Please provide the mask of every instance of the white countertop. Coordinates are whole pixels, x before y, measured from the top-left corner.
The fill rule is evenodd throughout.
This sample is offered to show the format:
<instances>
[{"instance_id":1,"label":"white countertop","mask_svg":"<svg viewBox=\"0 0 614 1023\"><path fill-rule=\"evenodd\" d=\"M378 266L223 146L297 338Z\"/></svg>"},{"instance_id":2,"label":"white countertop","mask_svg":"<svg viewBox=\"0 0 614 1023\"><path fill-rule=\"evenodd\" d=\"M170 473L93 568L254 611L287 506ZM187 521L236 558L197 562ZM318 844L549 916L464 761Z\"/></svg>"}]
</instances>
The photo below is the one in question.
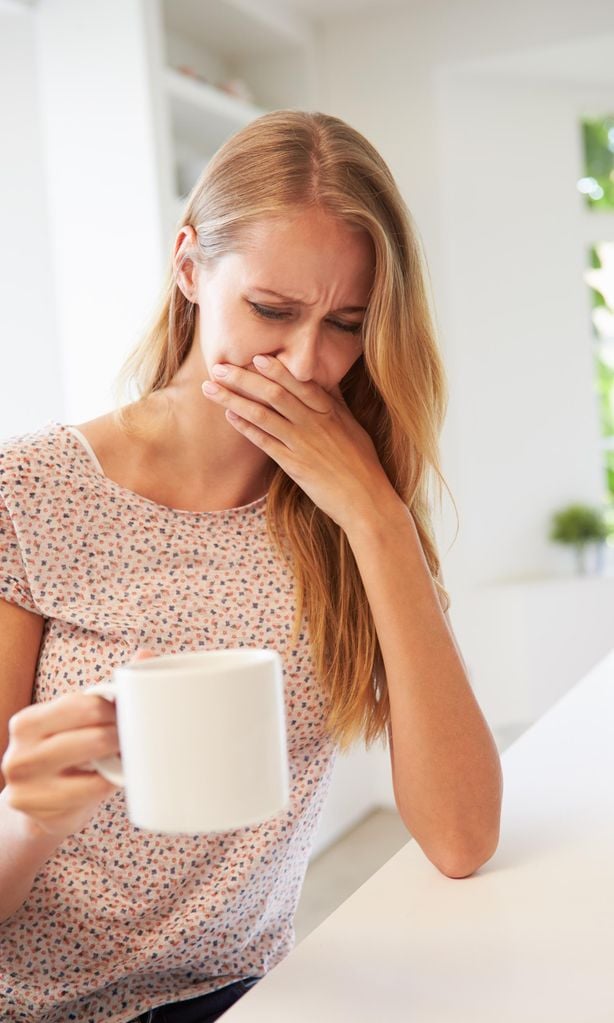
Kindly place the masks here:
<instances>
[{"instance_id":1,"label":"white countertop","mask_svg":"<svg viewBox=\"0 0 614 1023\"><path fill-rule=\"evenodd\" d=\"M500 845L494 857L469 879L450 879L440 873L411 840L224 1015L224 1023L327 1023L331 1021L401 1023L614 1023L614 650L503 753L504 791Z\"/></svg>"}]
</instances>

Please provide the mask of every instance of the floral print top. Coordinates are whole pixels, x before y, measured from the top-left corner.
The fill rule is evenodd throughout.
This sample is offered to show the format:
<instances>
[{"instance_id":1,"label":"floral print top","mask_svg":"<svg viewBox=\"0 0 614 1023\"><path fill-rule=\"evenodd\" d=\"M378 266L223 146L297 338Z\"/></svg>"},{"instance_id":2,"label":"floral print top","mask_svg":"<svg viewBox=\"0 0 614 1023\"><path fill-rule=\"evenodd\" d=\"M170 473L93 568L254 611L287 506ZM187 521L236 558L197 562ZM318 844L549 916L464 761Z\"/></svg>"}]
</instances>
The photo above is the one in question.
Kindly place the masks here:
<instances>
[{"instance_id":1,"label":"floral print top","mask_svg":"<svg viewBox=\"0 0 614 1023\"><path fill-rule=\"evenodd\" d=\"M0 1020L33 1023L129 1021L147 1008L200 995L247 976L262 976L283 959L295 944L293 919L338 748L324 729L327 700L316 683L305 620L295 647L290 644L295 606L292 571L267 537L265 495L245 506L216 511L196 512L165 507L108 479L78 428L52 420L35 430L0 442L0 597L45 618L31 702L42 702L110 678L114 667L132 659L139 646L161 653L243 646L276 648L283 661L290 786L289 808L258 825L203 835L165 835L135 828L127 817L123 788L114 790L83 829L65 839L41 870L24 905L0 925Z\"/></svg>"}]
</instances>

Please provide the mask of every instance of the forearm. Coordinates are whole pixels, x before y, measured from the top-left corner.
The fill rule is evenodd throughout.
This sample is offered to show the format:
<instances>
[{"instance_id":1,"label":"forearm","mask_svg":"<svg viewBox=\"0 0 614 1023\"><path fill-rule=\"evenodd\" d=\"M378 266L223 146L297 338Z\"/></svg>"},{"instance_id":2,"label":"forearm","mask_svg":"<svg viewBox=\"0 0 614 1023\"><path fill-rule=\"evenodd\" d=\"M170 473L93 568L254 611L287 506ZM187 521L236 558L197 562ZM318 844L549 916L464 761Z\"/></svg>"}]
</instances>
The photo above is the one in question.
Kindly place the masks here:
<instances>
[{"instance_id":1,"label":"forearm","mask_svg":"<svg viewBox=\"0 0 614 1023\"><path fill-rule=\"evenodd\" d=\"M28 897L37 874L63 840L55 836L47 835L22 812L12 808L7 801L5 788L0 793L0 924L17 911Z\"/></svg>"},{"instance_id":2,"label":"forearm","mask_svg":"<svg viewBox=\"0 0 614 1023\"><path fill-rule=\"evenodd\" d=\"M356 511L345 531L359 567L375 623L384 663L391 710L393 779L396 802L405 824L428 856L443 872L461 876L474 871L494 853L498 840L503 785L500 759L496 744L473 693L461 655L439 601L411 514L394 494L394 498Z\"/></svg>"}]
</instances>

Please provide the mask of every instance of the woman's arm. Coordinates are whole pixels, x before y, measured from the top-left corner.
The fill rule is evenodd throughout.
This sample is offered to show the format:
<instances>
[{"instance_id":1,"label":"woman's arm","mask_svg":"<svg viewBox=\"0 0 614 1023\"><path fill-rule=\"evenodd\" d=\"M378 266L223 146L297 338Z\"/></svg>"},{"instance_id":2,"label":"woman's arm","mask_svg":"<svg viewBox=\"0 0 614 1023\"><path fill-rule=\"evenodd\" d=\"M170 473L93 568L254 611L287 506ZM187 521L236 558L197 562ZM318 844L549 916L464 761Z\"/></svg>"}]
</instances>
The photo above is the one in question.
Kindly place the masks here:
<instances>
[{"instance_id":1,"label":"woman's arm","mask_svg":"<svg viewBox=\"0 0 614 1023\"><path fill-rule=\"evenodd\" d=\"M59 843L42 834L25 815L10 806L7 799L8 794L2 772L2 762L9 739L9 722L12 716L31 702L44 625L44 618L15 603L0 598L0 924L20 907L28 895L38 871L50 857Z\"/></svg>"},{"instance_id":2,"label":"woman's arm","mask_svg":"<svg viewBox=\"0 0 614 1023\"><path fill-rule=\"evenodd\" d=\"M394 492L375 506L352 508L352 521L343 525L358 566L374 618L382 653L391 706L390 751L395 799L402 819L430 860L446 875L457 878L471 874L492 856L498 844L503 787L501 764L496 744L474 695L451 626L445 616L423 552L412 515Z\"/></svg>"},{"instance_id":3,"label":"woman's arm","mask_svg":"<svg viewBox=\"0 0 614 1023\"><path fill-rule=\"evenodd\" d=\"M373 441L349 410L337 385L330 393L314 381L298 381L277 358L270 356L257 366L259 375L226 363L225 383L210 399L224 405L232 425L277 462L311 500L345 530L361 573L380 642L390 695L392 726L391 759L396 802L405 824L437 868L450 876L467 876L492 856L498 842L503 783L499 752L471 689L463 661L445 617L420 544L413 518L394 490L380 462Z\"/></svg>"},{"instance_id":4,"label":"woman's arm","mask_svg":"<svg viewBox=\"0 0 614 1023\"><path fill-rule=\"evenodd\" d=\"M32 888L36 876L62 842L63 838L43 833L24 813L13 808L8 802L6 787L0 793L0 925L20 908L27 898Z\"/></svg>"}]
</instances>

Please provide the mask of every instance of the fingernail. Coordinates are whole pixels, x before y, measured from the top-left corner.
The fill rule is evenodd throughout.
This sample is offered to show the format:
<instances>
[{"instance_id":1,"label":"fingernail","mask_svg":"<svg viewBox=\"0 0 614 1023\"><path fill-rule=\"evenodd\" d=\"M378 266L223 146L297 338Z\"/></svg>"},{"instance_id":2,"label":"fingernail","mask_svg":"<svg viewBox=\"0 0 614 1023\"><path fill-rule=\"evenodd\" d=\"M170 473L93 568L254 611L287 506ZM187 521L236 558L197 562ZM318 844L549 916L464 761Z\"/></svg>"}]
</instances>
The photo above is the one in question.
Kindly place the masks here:
<instances>
[{"instance_id":1,"label":"fingernail","mask_svg":"<svg viewBox=\"0 0 614 1023\"><path fill-rule=\"evenodd\" d=\"M228 372L228 368L226 366L219 364L215 364L213 367L213 374L219 377L226 376Z\"/></svg>"},{"instance_id":2,"label":"fingernail","mask_svg":"<svg viewBox=\"0 0 614 1023\"><path fill-rule=\"evenodd\" d=\"M253 357L253 361L254 365L258 368L266 368L269 363L269 358L261 355L257 355Z\"/></svg>"},{"instance_id":3,"label":"fingernail","mask_svg":"<svg viewBox=\"0 0 614 1023\"><path fill-rule=\"evenodd\" d=\"M147 659L158 656L155 653L145 648L139 648L135 654L133 660L140 660Z\"/></svg>"},{"instance_id":4,"label":"fingernail","mask_svg":"<svg viewBox=\"0 0 614 1023\"><path fill-rule=\"evenodd\" d=\"M202 386L203 391L207 393L211 394L218 393L219 389L218 385L210 381L206 381Z\"/></svg>"}]
</instances>

